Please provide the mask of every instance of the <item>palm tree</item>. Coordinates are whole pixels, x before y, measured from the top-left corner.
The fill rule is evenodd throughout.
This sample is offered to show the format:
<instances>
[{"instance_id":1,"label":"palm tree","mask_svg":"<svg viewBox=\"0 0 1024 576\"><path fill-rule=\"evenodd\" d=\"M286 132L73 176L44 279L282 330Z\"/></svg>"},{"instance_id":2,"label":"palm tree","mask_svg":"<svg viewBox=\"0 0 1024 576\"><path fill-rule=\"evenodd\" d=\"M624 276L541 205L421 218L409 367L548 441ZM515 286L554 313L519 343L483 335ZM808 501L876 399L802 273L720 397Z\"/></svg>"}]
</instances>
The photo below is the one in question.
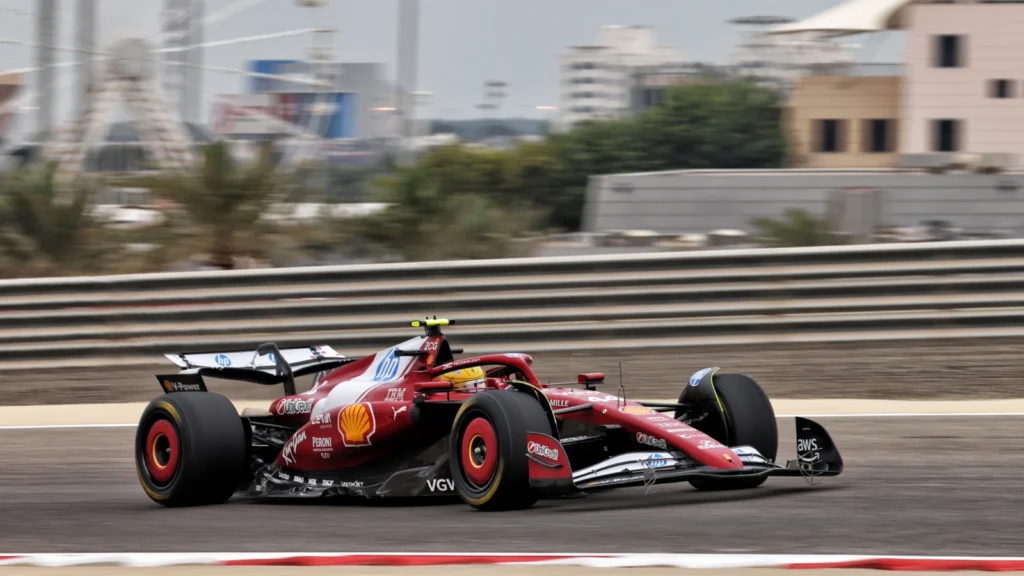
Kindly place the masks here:
<instances>
[{"instance_id":1,"label":"palm tree","mask_svg":"<svg viewBox=\"0 0 1024 576\"><path fill-rule=\"evenodd\" d=\"M264 223L262 219L282 192L282 181L278 178L270 146L264 146L257 161L247 165L240 164L232 156L226 143L218 142L205 146L202 162L192 169L183 173L166 173L136 181L139 185L149 188L154 194L172 202L177 210L169 212L167 226L156 232L162 239L161 257L166 263L171 261L184 250L205 249L208 265L220 268L234 268L238 257L244 255L258 256L265 253Z\"/></svg>"},{"instance_id":2,"label":"palm tree","mask_svg":"<svg viewBox=\"0 0 1024 576\"><path fill-rule=\"evenodd\" d=\"M0 271L4 276L64 275L85 272L94 273L100 271L113 251L104 242L104 231L92 214L95 185L91 181L79 180L67 187L57 185L55 166L50 165L40 168L22 169L4 174L0 179Z\"/></svg>"}]
</instances>

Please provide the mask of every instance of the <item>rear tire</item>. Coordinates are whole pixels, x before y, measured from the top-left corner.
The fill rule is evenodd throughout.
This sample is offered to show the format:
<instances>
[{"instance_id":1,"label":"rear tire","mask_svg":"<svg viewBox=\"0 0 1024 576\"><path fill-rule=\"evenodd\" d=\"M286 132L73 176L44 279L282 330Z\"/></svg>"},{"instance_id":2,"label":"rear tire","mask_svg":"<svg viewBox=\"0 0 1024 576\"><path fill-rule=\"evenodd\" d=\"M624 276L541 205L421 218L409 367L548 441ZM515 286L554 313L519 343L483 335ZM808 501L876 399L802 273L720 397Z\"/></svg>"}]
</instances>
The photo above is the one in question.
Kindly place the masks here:
<instances>
[{"instance_id":1,"label":"rear tire","mask_svg":"<svg viewBox=\"0 0 1024 576\"><path fill-rule=\"evenodd\" d=\"M244 481L247 470L248 444L243 422L233 404L225 396L206 392L177 392L156 398L145 408L137 430L135 445L136 468L142 488L152 500L164 506L174 507L216 504L226 502Z\"/></svg>"},{"instance_id":2,"label":"rear tire","mask_svg":"<svg viewBox=\"0 0 1024 576\"><path fill-rule=\"evenodd\" d=\"M778 450L778 430L774 411L768 396L756 381L744 375L732 374L716 374L713 378L714 387L724 411L727 433L725 438L715 436L716 440L728 446L751 446L769 460L774 461ZM697 489L704 491L729 490L755 488L765 482L766 476L751 478L694 479L689 482Z\"/></svg>"},{"instance_id":3,"label":"rear tire","mask_svg":"<svg viewBox=\"0 0 1024 576\"><path fill-rule=\"evenodd\" d=\"M544 410L535 399L526 394L513 391L491 391L476 393L462 405L454 421L449 441L449 460L456 491L464 502L477 509L486 511L522 509L533 505L539 498L539 492L530 488L527 452L527 432L553 434Z\"/></svg>"}]
</instances>

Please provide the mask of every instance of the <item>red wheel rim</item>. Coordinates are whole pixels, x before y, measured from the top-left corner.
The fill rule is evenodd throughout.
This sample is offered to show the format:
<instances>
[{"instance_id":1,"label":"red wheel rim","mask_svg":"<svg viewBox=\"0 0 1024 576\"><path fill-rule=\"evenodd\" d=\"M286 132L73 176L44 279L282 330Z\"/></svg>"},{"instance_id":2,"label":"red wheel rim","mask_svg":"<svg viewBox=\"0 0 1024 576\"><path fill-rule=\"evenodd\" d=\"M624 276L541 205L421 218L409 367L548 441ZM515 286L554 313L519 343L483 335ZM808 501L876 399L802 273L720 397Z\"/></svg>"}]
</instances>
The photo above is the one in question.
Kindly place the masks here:
<instances>
[{"instance_id":1,"label":"red wheel rim","mask_svg":"<svg viewBox=\"0 0 1024 576\"><path fill-rule=\"evenodd\" d=\"M179 456L179 442L177 433L173 425L168 420L159 420L150 428L145 445L146 467L154 481L164 483L172 479L177 467Z\"/></svg>"},{"instance_id":2,"label":"red wheel rim","mask_svg":"<svg viewBox=\"0 0 1024 576\"><path fill-rule=\"evenodd\" d=\"M461 467L469 481L478 486L485 486L490 480L494 472L498 458L496 433L490 422L484 418L475 418L467 426L463 434L460 453Z\"/></svg>"}]
</instances>

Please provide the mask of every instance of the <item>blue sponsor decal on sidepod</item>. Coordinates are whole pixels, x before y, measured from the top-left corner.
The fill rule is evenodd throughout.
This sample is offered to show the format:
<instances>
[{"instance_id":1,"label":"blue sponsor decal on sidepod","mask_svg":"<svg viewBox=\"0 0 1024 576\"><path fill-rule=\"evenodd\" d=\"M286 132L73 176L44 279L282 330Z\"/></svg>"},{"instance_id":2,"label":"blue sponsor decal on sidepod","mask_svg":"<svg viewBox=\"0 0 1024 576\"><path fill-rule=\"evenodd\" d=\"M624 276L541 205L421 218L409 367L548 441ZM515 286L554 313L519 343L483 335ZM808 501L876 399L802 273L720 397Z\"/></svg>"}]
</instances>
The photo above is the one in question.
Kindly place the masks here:
<instances>
[{"instance_id":1,"label":"blue sponsor decal on sidepod","mask_svg":"<svg viewBox=\"0 0 1024 576\"><path fill-rule=\"evenodd\" d=\"M230 367L232 363L227 355L220 354L215 357L214 361L217 365L223 367Z\"/></svg>"}]
</instances>

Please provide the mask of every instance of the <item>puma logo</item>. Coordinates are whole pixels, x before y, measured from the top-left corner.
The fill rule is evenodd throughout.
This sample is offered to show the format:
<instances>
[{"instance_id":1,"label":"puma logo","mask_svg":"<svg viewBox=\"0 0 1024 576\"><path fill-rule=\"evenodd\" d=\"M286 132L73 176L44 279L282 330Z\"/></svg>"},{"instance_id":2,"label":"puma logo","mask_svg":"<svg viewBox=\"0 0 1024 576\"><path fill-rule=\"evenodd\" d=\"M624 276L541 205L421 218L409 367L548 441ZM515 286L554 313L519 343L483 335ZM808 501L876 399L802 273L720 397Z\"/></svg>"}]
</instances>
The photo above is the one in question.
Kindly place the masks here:
<instances>
[{"instance_id":1,"label":"puma logo","mask_svg":"<svg viewBox=\"0 0 1024 576\"><path fill-rule=\"evenodd\" d=\"M393 408L392 407L393 413L393 419L397 419L398 414L399 414L407 410L407 406L401 406L403 407L397 409Z\"/></svg>"}]
</instances>

